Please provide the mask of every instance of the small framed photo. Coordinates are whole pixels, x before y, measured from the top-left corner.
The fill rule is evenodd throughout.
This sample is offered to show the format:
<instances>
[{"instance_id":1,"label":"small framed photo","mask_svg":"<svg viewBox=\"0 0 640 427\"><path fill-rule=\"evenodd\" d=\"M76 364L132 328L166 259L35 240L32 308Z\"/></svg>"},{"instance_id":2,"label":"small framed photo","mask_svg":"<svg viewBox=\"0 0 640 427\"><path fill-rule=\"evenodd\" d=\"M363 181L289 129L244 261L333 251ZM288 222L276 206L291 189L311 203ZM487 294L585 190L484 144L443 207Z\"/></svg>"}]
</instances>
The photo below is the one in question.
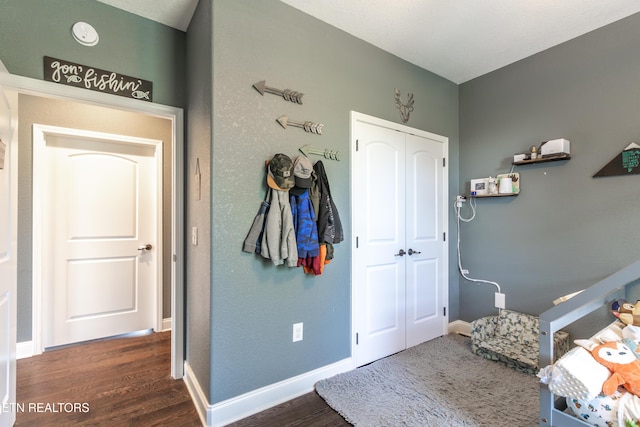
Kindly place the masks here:
<instances>
[{"instance_id":1,"label":"small framed photo","mask_svg":"<svg viewBox=\"0 0 640 427\"><path fill-rule=\"evenodd\" d=\"M476 195L487 195L488 193L488 178L481 178L477 179L471 179L470 184L470 190L471 192L475 192Z\"/></svg>"}]
</instances>

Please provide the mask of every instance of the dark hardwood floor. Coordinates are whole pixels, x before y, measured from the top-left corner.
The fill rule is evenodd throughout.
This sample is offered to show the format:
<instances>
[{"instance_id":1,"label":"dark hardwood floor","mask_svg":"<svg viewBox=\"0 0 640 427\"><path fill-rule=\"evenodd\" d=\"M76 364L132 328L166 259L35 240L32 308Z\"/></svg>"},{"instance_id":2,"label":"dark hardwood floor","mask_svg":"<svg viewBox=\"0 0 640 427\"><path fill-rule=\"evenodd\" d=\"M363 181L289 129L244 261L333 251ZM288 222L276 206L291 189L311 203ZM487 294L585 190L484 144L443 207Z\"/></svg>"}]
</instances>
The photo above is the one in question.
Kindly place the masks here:
<instances>
[{"instance_id":1,"label":"dark hardwood floor","mask_svg":"<svg viewBox=\"0 0 640 427\"><path fill-rule=\"evenodd\" d=\"M259 413L247 418L231 424L227 427L292 427L296 426L305 427L333 427L352 426L347 422L336 412L315 392L311 392L297 398Z\"/></svg>"},{"instance_id":2,"label":"dark hardwood floor","mask_svg":"<svg viewBox=\"0 0 640 427\"><path fill-rule=\"evenodd\" d=\"M121 426L198 426L202 425L184 382L170 378L170 331L139 336L109 339L47 351L40 355L17 361L17 382L16 427L31 426Z\"/></svg>"},{"instance_id":3,"label":"dark hardwood floor","mask_svg":"<svg viewBox=\"0 0 640 427\"><path fill-rule=\"evenodd\" d=\"M125 337L103 340L51 350L37 356L17 361L17 404L15 408L17 415L15 427L40 426L50 427L65 426L127 426L144 427L149 426L186 427L202 425L184 382L170 378L170 331L133 337ZM331 408L314 391L229 425L233 427L266 426L271 427L299 426L310 427L351 426L340 415Z\"/></svg>"}]
</instances>

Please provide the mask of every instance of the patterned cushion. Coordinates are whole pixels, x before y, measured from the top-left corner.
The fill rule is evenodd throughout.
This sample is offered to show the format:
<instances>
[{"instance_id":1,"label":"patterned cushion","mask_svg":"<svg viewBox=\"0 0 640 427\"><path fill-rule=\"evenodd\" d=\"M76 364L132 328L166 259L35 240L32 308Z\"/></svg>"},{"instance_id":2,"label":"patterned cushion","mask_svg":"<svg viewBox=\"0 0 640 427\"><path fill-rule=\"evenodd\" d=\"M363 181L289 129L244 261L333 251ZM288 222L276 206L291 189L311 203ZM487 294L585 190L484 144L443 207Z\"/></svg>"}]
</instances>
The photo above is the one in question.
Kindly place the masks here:
<instances>
[{"instance_id":1,"label":"patterned cushion","mask_svg":"<svg viewBox=\"0 0 640 427\"><path fill-rule=\"evenodd\" d=\"M471 336L473 352L486 358L500 362L517 370L534 375L539 371L539 322L537 317L508 310L502 310L499 316L490 316L473 321ZM556 359L562 356L569 348L569 337L566 332L560 331L554 334L554 352Z\"/></svg>"}]
</instances>

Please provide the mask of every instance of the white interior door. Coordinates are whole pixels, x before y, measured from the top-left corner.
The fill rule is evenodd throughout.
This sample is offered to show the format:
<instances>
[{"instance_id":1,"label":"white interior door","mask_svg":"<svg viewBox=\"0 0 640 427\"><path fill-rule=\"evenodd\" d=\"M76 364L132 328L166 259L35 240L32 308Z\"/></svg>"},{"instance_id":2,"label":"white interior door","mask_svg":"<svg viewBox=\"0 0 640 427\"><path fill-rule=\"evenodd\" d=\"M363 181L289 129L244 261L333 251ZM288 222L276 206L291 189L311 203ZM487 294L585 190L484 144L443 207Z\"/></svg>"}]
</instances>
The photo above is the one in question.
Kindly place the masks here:
<instances>
[{"instance_id":1,"label":"white interior door","mask_svg":"<svg viewBox=\"0 0 640 427\"><path fill-rule=\"evenodd\" d=\"M353 260L353 319L355 342L354 353L357 366L365 364L444 334L446 330L447 319L445 311L446 299L447 251L443 233L446 229L446 168L443 163L446 147L446 138L352 112L353 147L352 161L353 228L355 240Z\"/></svg>"},{"instance_id":2,"label":"white interior door","mask_svg":"<svg viewBox=\"0 0 640 427\"><path fill-rule=\"evenodd\" d=\"M0 85L0 406L6 410L0 411L0 426L12 426L16 418L16 411L12 409L16 403L16 317L17 304L16 300L17 284L17 166L17 132L13 132L16 114L13 107L17 104L17 93L6 93Z\"/></svg>"},{"instance_id":3,"label":"white interior door","mask_svg":"<svg viewBox=\"0 0 640 427\"><path fill-rule=\"evenodd\" d=\"M357 241L353 259L355 293L357 301L353 312L359 326L357 330L357 362L359 366L405 349L406 310L405 297L405 286L406 274L404 258L399 252L406 250L405 239L405 219L403 207L405 203L405 162L404 135L392 130L358 122L356 130L359 142L358 152L353 158L354 174L358 177L358 184L354 183L355 198L353 216L357 224Z\"/></svg>"},{"instance_id":4,"label":"white interior door","mask_svg":"<svg viewBox=\"0 0 640 427\"><path fill-rule=\"evenodd\" d=\"M447 319L443 309L447 305L444 295L447 284L443 277L446 273L443 269L446 264L445 260L444 223L443 188L444 169L443 165L444 145L439 141L405 133L406 160L405 205L407 255L403 258L406 264L406 348L410 347L442 335L446 329Z\"/></svg>"},{"instance_id":5,"label":"white interior door","mask_svg":"<svg viewBox=\"0 0 640 427\"><path fill-rule=\"evenodd\" d=\"M43 338L44 348L111 336L134 331L156 328L161 278L160 217L161 196L159 174L161 159L161 142L123 136L93 133L34 125L34 135L43 135L43 164L42 210Z\"/></svg>"}]
</instances>

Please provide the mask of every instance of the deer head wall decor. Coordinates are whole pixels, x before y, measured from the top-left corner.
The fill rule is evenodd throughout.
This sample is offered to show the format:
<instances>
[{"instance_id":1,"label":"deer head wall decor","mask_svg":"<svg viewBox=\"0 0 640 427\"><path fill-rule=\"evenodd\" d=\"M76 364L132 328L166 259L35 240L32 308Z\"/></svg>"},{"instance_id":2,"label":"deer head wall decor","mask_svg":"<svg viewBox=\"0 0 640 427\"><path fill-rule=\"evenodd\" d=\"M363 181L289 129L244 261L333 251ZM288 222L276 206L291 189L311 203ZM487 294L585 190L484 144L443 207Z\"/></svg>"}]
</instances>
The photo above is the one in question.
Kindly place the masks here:
<instances>
[{"instance_id":1,"label":"deer head wall decor","mask_svg":"<svg viewBox=\"0 0 640 427\"><path fill-rule=\"evenodd\" d=\"M399 89L395 88L394 90L395 94L396 106L399 110L402 122L407 123L409 119L410 114L414 109L413 105L414 101L412 93L408 93L408 99L406 104L403 104L401 100L401 94Z\"/></svg>"}]
</instances>

